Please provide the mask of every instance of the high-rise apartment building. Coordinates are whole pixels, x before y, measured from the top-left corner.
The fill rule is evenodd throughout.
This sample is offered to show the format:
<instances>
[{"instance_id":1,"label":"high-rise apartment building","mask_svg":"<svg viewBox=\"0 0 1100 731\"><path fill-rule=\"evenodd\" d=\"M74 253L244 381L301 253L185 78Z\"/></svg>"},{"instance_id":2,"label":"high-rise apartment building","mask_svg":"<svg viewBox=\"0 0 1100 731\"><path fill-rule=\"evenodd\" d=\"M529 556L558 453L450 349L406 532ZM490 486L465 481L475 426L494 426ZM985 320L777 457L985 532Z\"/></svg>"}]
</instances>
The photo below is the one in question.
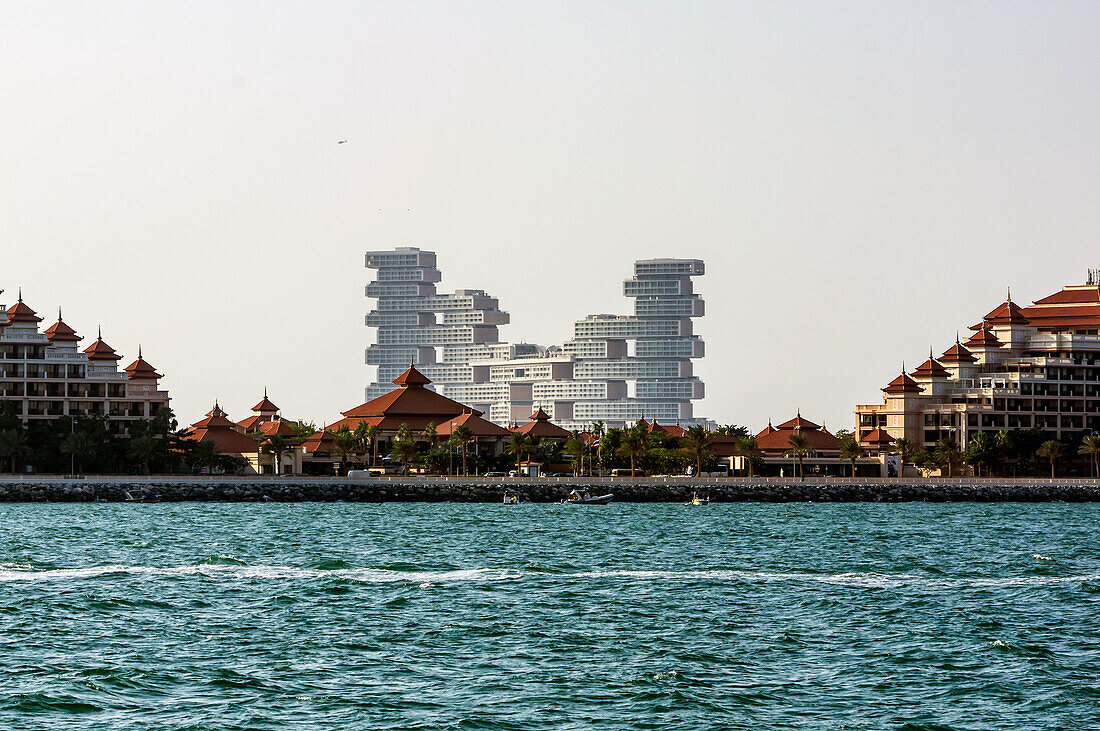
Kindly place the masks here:
<instances>
[{"instance_id":1,"label":"high-rise apartment building","mask_svg":"<svg viewBox=\"0 0 1100 731\"><path fill-rule=\"evenodd\" d=\"M376 379L366 389L365 397L369 400L393 390L392 381L413 363L441 390L450 385L472 382L471 360L509 351L508 346L499 342L498 326L509 323L509 314L499 310L497 300L481 290L463 289L450 293L438 293L435 285L441 281L435 253L412 247L402 247L394 250L367 252L365 267L376 270L375 280L366 286L365 296L376 300L374 308L366 316L366 325L376 329L376 342L366 349L366 364L377 367Z\"/></svg>"},{"instance_id":2,"label":"high-rise apartment building","mask_svg":"<svg viewBox=\"0 0 1100 731\"><path fill-rule=\"evenodd\" d=\"M9 307L0 304L0 402L10 403L16 414L25 424L66 416L81 417L98 416L106 418L109 430L117 434L126 433L131 422L153 418L159 408L169 406L169 394L159 388L159 379L164 377L140 356L124 369L119 368L120 355L99 336L91 345L81 350L79 344L82 338L62 320L60 310L57 321L43 331L38 330L41 318L24 302L20 293L17 303Z\"/></svg>"},{"instance_id":3,"label":"high-rise apartment building","mask_svg":"<svg viewBox=\"0 0 1100 731\"><path fill-rule=\"evenodd\" d=\"M1010 297L970 328L973 334L964 341L959 339L938 358L932 355L913 372L904 372L884 387L882 403L856 406L858 437L868 447L873 440L905 438L916 447L933 447L940 438L948 438L964 448L975 433L1038 428L1054 439L1075 438L1083 433L1100 431L1100 272L1093 270L1086 285L1069 286L1026 307L1019 307Z\"/></svg>"},{"instance_id":4,"label":"high-rise apartment building","mask_svg":"<svg viewBox=\"0 0 1100 731\"><path fill-rule=\"evenodd\" d=\"M634 276L624 282L623 294L634 300L634 315L592 315L574 323L574 338L560 346L500 343L496 329L486 325L507 323L507 314L497 311L497 301L476 290L483 300L462 302L467 310L442 325L458 323L468 317L484 329L461 332L462 342L440 343L423 341L423 327L438 327L431 318L382 319L384 311L423 311L464 294L435 295L434 282L440 281L434 254L413 249L368 253L366 266L379 269L378 279L367 287L368 296L380 298L377 311L368 315L367 324L379 328L377 344L367 349L367 363L380 365L377 383L367 389L368 398L389 390L388 383L413 359L444 395L484 412L492 422L503 425L524 421L540 407L557 423L569 429L582 429L596 421L618 427L642 419L695 424L692 401L703 398L703 384L693 373L692 360L703 357L704 343L694 332L693 320L704 315L704 300L694 291L693 278L705 274L702 260L657 258L635 262ZM401 278L418 286L396 290L387 284ZM382 361L393 367L383 372Z\"/></svg>"}]
</instances>

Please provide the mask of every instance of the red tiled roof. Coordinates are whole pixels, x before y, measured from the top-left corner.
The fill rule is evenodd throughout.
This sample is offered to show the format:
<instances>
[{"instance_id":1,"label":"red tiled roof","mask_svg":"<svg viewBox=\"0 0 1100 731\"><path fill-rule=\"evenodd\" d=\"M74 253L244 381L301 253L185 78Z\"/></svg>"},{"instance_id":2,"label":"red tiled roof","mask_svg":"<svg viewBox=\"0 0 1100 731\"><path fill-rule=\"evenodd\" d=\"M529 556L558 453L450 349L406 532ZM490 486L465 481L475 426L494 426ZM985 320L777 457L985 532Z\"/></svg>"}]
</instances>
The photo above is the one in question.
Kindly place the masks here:
<instances>
[{"instance_id":1,"label":"red tiled roof","mask_svg":"<svg viewBox=\"0 0 1100 731\"><path fill-rule=\"evenodd\" d=\"M36 323L41 322L42 318L37 316L34 310L25 304L20 296L16 304L8 308L6 312L7 317L10 322Z\"/></svg>"},{"instance_id":2,"label":"red tiled roof","mask_svg":"<svg viewBox=\"0 0 1100 731\"><path fill-rule=\"evenodd\" d=\"M540 437L552 439L563 439L569 437L570 432L550 422L550 418L543 409L539 408L536 412L532 414L531 419L528 423L510 430L510 431Z\"/></svg>"},{"instance_id":3,"label":"red tiled roof","mask_svg":"<svg viewBox=\"0 0 1100 731\"><path fill-rule=\"evenodd\" d=\"M474 436L501 437L509 435L509 431L472 413L466 413L437 425L437 434L449 437L458 426L466 426Z\"/></svg>"},{"instance_id":4,"label":"red tiled roof","mask_svg":"<svg viewBox=\"0 0 1100 731\"><path fill-rule=\"evenodd\" d=\"M1023 310L1023 314L1033 326L1045 330L1069 328L1082 328L1095 329L1100 328L1100 285L1068 286L1061 291L1039 300Z\"/></svg>"},{"instance_id":5,"label":"red tiled roof","mask_svg":"<svg viewBox=\"0 0 1100 731\"><path fill-rule=\"evenodd\" d=\"M966 345L972 348L998 348L1003 347L1003 344L989 328L984 326L980 328L967 340Z\"/></svg>"},{"instance_id":6,"label":"red tiled roof","mask_svg":"<svg viewBox=\"0 0 1100 731\"><path fill-rule=\"evenodd\" d=\"M951 348L944 352L940 360L950 363L972 363L978 361L958 340Z\"/></svg>"},{"instance_id":7,"label":"red tiled roof","mask_svg":"<svg viewBox=\"0 0 1100 731\"><path fill-rule=\"evenodd\" d=\"M918 384L907 374L903 371L900 375L883 388L881 390L888 394L913 393L918 393L924 389Z\"/></svg>"},{"instance_id":8,"label":"red tiled roof","mask_svg":"<svg viewBox=\"0 0 1100 731\"><path fill-rule=\"evenodd\" d=\"M63 322L59 310L59 315L58 320L49 327L44 333L51 343L58 342L78 342L83 339L69 326Z\"/></svg>"},{"instance_id":9,"label":"red tiled roof","mask_svg":"<svg viewBox=\"0 0 1100 731\"><path fill-rule=\"evenodd\" d=\"M839 451L842 442L834 436L822 431L815 424L813 428L800 427L797 431L793 428L785 428L781 425L778 429L770 433L757 436L757 446L765 452L773 454L783 454L791 450L790 437L797 433L806 438L809 448L816 451ZM797 417L787 424L796 421L801 417ZM813 424L803 419L804 423Z\"/></svg>"},{"instance_id":10,"label":"red tiled roof","mask_svg":"<svg viewBox=\"0 0 1100 731\"><path fill-rule=\"evenodd\" d=\"M223 454L259 453L259 444L253 439L238 431L235 424L229 420L226 414L216 402L214 408L207 414L205 418L193 424L183 438L187 440L203 443L213 443L215 452Z\"/></svg>"},{"instance_id":11,"label":"red tiled roof","mask_svg":"<svg viewBox=\"0 0 1100 731\"><path fill-rule=\"evenodd\" d=\"M950 373L937 361L931 357L919 366L911 375L919 379L942 378L950 377Z\"/></svg>"},{"instance_id":12,"label":"red tiled roof","mask_svg":"<svg viewBox=\"0 0 1100 731\"><path fill-rule=\"evenodd\" d=\"M1012 299L1007 300L985 316L983 321L998 324L1028 324L1028 319L1023 313L1020 307L1010 300Z\"/></svg>"},{"instance_id":13,"label":"red tiled roof","mask_svg":"<svg viewBox=\"0 0 1100 731\"><path fill-rule=\"evenodd\" d=\"M875 428L859 441L861 442L879 445L886 445L893 444L896 440L887 432L880 428Z\"/></svg>"},{"instance_id":14,"label":"red tiled roof","mask_svg":"<svg viewBox=\"0 0 1100 731\"><path fill-rule=\"evenodd\" d=\"M334 438L332 432L327 428L308 436L301 446L307 454L314 454L320 452L332 453L334 445Z\"/></svg>"},{"instance_id":15,"label":"red tiled roof","mask_svg":"<svg viewBox=\"0 0 1100 731\"><path fill-rule=\"evenodd\" d=\"M117 361L121 359L114 349L104 342L100 335L90 346L83 351L91 361L101 361L106 360Z\"/></svg>"},{"instance_id":16,"label":"red tiled roof","mask_svg":"<svg viewBox=\"0 0 1100 731\"><path fill-rule=\"evenodd\" d=\"M398 419L398 426L403 420L412 428L417 428L413 421L421 421L420 428L431 422L438 424L468 412L481 416L480 412L423 387L431 381L411 367L395 381L400 387L390 392L342 413L345 418L334 427L347 423L351 429L361 421L376 424L382 429L389 428L382 419Z\"/></svg>"},{"instance_id":17,"label":"red tiled roof","mask_svg":"<svg viewBox=\"0 0 1100 731\"><path fill-rule=\"evenodd\" d=\"M777 430L792 430L796 428L801 429L820 429L821 426L802 418L799 412L795 418L783 423L778 426Z\"/></svg>"},{"instance_id":18,"label":"red tiled roof","mask_svg":"<svg viewBox=\"0 0 1100 731\"><path fill-rule=\"evenodd\" d=\"M252 412L268 412L273 413L279 410L277 406L270 401L265 392L263 399L252 408Z\"/></svg>"},{"instance_id":19,"label":"red tiled roof","mask_svg":"<svg viewBox=\"0 0 1100 731\"><path fill-rule=\"evenodd\" d=\"M275 419L266 421L260 425L259 432L265 436L273 436L294 437L298 436L298 432L293 428L287 420L281 419Z\"/></svg>"},{"instance_id":20,"label":"red tiled roof","mask_svg":"<svg viewBox=\"0 0 1100 731\"><path fill-rule=\"evenodd\" d=\"M1079 286L1069 286L1058 292L1036 301L1033 306L1040 305L1090 304L1100 304L1100 285L1081 285ZM1030 307L1025 309L1025 313Z\"/></svg>"},{"instance_id":21,"label":"red tiled roof","mask_svg":"<svg viewBox=\"0 0 1100 731\"><path fill-rule=\"evenodd\" d=\"M770 420L769 421L767 427L763 430L754 436L758 438L777 431Z\"/></svg>"},{"instance_id":22,"label":"red tiled roof","mask_svg":"<svg viewBox=\"0 0 1100 731\"><path fill-rule=\"evenodd\" d=\"M158 373L150 364L141 357L139 347L139 356L135 361L125 368L125 370L130 380L155 380L163 377L163 375Z\"/></svg>"},{"instance_id":23,"label":"red tiled roof","mask_svg":"<svg viewBox=\"0 0 1100 731\"><path fill-rule=\"evenodd\" d=\"M258 431L260 426L268 421L267 417L260 415L252 415L237 423L237 425L248 431Z\"/></svg>"},{"instance_id":24,"label":"red tiled roof","mask_svg":"<svg viewBox=\"0 0 1100 731\"><path fill-rule=\"evenodd\" d=\"M411 364L408 369L391 382L399 386L426 385L432 383L429 379L417 370Z\"/></svg>"}]
</instances>

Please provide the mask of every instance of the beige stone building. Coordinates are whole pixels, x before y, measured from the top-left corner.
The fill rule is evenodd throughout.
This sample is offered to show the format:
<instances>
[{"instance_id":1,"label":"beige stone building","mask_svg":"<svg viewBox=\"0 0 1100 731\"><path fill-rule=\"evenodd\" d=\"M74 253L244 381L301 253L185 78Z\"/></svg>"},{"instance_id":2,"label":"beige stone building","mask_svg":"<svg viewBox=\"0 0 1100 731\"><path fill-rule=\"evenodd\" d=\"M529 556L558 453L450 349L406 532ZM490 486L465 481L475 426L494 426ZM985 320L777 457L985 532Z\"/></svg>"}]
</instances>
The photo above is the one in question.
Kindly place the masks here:
<instances>
[{"instance_id":1,"label":"beige stone building","mask_svg":"<svg viewBox=\"0 0 1100 731\"><path fill-rule=\"evenodd\" d=\"M917 448L934 446L942 437L952 439L963 450L974 433L1036 428L1055 439L1075 439L1082 434L1100 431L1100 275L1092 270L1086 285L1073 285L1022 308L1009 297L970 328L972 334L964 341L960 338L937 358L930 351L928 359L912 372L904 371L883 388L882 403L856 406L857 433L863 447L883 449L884 435L891 439L906 438Z\"/></svg>"},{"instance_id":2,"label":"beige stone building","mask_svg":"<svg viewBox=\"0 0 1100 731\"><path fill-rule=\"evenodd\" d=\"M132 422L152 418L160 408L169 406L169 393L158 386L162 375L142 357L139 345L137 358L123 369L118 368L122 357L103 340L101 333L90 346L80 350L81 337L63 321L59 309L57 321L40 332L41 317L24 302L20 293L18 301L9 307L0 304L0 401L9 403L25 424L67 416L79 417L106 416L111 432L118 434L125 433Z\"/></svg>"}]
</instances>

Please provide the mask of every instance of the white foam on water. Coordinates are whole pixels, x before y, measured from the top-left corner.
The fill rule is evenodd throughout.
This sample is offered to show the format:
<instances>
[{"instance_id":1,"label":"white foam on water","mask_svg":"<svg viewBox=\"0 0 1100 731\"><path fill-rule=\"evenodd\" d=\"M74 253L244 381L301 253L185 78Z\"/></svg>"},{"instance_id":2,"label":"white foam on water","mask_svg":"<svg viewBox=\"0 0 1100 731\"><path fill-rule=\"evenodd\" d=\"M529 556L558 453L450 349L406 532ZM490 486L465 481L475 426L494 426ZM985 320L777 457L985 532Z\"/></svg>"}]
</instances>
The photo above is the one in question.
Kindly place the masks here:
<instances>
[{"instance_id":1,"label":"white foam on water","mask_svg":"<svg viewBox=\"0 0 1100 731\"><path fill-rule=\"evenodd\" d=\"M556 583L576 581L611 580L658 582L698 581L754 583L802 582L865 588L976 588L1033 587L1094 581L1100 581L1100 574L1065 576L969 577L933 577L910 574L887 574L848 572L832 574L730 570L673 571L669 570L604 570L557 574L515 570L483 569L464 569L444 571L399 571L373 568L315 569L286 566L261 566L202 564L168 567L135 566L118 564L90 567L37 570L28 565L0 564L0 582L78 580L115 575L224 578L293 581L335 578L367 584L412 583L424 588L443 583L484 583L525 579L535 579Z\"/></svg>"},{"instance_id":2,"label":"white foam on water","mask_svg":"<svg viewBox=\"0 0 1100 731\"><path fill-rule=\"evenodd\" d=\"M1047 556L1037 553L1031 555L1035 560L1048 561L1052 560L1051 557Z\"/></svg>"}]
</instances>

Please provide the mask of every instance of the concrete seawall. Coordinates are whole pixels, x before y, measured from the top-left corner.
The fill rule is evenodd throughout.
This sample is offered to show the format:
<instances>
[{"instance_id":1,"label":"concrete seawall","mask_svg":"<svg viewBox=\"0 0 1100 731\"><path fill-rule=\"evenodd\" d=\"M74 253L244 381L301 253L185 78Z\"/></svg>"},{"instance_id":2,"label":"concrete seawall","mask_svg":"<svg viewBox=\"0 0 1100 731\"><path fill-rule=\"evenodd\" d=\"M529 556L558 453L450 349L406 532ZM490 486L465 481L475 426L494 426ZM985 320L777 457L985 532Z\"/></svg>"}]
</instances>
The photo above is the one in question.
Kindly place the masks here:
<instances>
[{"instance_id":1,"label":"concrete seawall","mask_svg":"<svg viewBox=\"0 0 1100 731\"><path fill-rule=\"evenodd\" d=\"M25 477L0 479L0 502L120 502L132 499L177 502L500 502L505 489L516 491L523 502L557 502L574 487L596 494L614 493L616 502L683 502L697 492L716 502L1095 502L1100 501L1100 482L1089 480L940 480L817 480L797 481L733 479L682 480L580 479L474 479L406 478L372 479L304 478L197 478L175 477L135 478L41 478Z\"/></svg>"}]
</instances>

